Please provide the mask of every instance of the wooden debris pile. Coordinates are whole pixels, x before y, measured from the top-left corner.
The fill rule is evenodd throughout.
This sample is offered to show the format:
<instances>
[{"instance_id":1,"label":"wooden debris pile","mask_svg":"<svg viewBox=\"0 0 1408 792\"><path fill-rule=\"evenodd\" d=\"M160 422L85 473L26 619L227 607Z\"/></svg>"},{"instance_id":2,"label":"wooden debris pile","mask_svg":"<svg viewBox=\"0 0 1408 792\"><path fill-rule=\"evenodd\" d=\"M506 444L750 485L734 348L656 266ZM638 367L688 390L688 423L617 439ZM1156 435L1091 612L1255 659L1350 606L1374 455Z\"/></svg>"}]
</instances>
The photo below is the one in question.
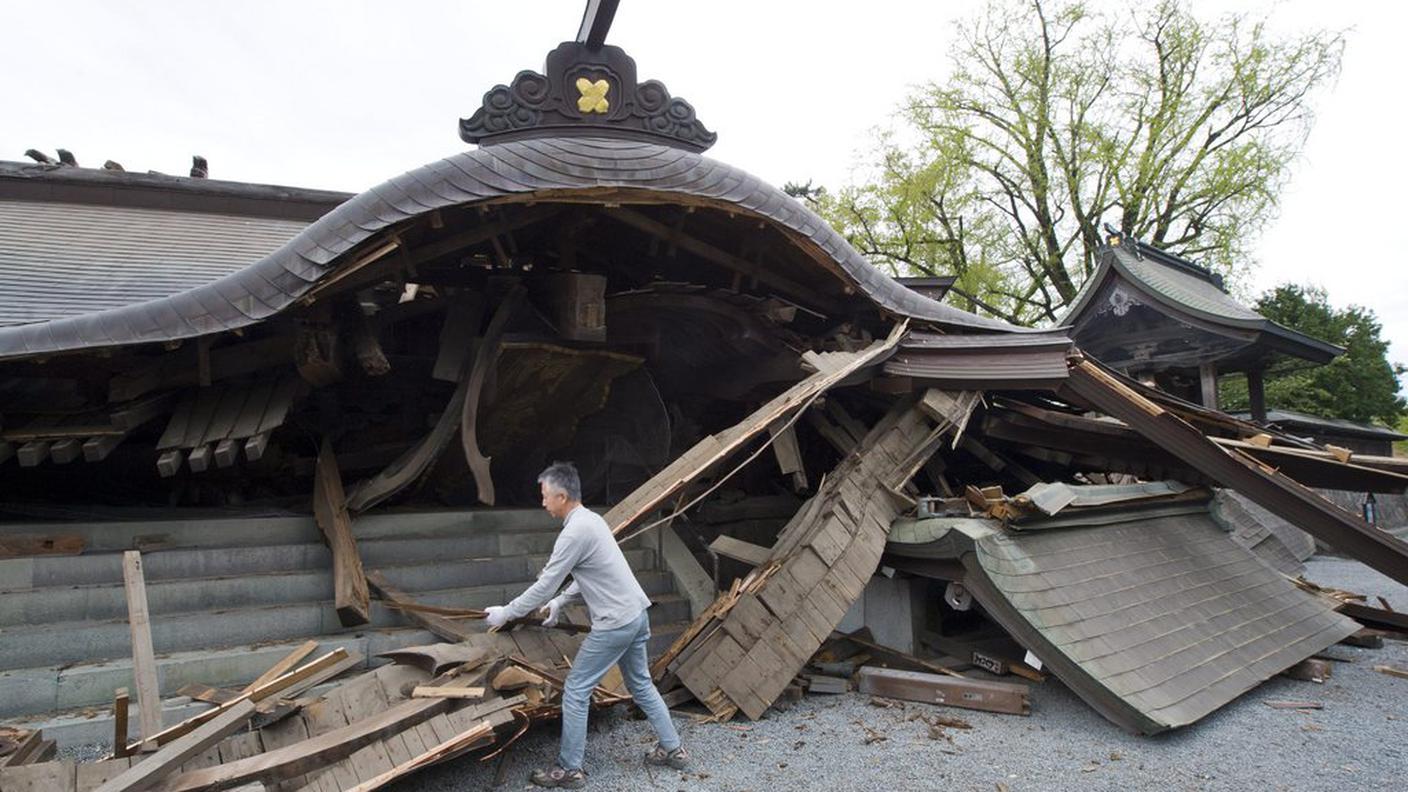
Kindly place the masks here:
<instances>
[{"instance_id":1,"label":"wooden debris pile","mask_svg":"<svg viewBox=\"0 0 1408 792\"><path fill-rule=\"evenodd\" d=\"M96 762L52 761L52 743L44 744L41 734L0 733L0 789L41 789L62 792L158 790L168 792L237 788L256 783L260 789L368 792L430 765L512 742L533 722L558 717L563 680L579 639L559 631L529 628L507 633L481 633L462 643L408 648L391 653L392 663L349 677L344 674L362 661L340 648L305 663L310 647L300 647L243 690L194 690L216 704L206 711L145 738L128 742L125 719L118 722L112 757ZM594 695L594 704L605 707L626 700L618 678L606 680ZM337 675L345 675L320 695L311 689Z\"/></svg>"}]
</instances>

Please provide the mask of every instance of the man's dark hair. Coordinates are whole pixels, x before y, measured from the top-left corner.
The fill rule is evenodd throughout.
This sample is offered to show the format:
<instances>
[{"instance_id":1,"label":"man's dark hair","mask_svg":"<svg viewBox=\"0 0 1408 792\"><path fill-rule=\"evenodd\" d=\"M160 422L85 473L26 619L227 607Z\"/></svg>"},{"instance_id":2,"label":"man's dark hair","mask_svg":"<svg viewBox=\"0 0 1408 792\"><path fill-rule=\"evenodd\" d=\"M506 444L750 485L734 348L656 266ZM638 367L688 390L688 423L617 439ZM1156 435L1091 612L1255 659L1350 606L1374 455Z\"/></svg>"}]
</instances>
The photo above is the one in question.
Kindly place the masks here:
<instances>
[{"instance_id":1,"label":"man's dark hair","mask_svg":"<svg viewBox=\"0 0 1408 792\"><path fill-rule=\"evenodd\" d=\"M572 501L581 501L581 486L579 474L572 462L555 461L538 476L537 481L563 493Z\"/></svg>"}]
</instances>

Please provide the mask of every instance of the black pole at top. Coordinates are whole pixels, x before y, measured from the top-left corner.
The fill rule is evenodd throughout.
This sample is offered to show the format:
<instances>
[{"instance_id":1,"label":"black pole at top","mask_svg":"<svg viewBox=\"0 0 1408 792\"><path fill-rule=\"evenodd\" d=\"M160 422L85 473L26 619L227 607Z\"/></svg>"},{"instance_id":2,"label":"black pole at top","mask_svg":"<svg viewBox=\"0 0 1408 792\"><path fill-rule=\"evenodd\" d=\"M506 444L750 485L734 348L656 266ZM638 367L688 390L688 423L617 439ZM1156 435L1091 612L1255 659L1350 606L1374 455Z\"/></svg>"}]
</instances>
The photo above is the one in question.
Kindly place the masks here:
<instances>
[{"instance_id":1,"label":"black pole at top","mask_svg":"<svg viewBox=\"0 0 1408 792\"><path fill-rule=\"evenodd\" d=\"M597 49L604 44L620 0L587 0L585 11L576 40L590 49Z\"/></svg>"}]
</instances>

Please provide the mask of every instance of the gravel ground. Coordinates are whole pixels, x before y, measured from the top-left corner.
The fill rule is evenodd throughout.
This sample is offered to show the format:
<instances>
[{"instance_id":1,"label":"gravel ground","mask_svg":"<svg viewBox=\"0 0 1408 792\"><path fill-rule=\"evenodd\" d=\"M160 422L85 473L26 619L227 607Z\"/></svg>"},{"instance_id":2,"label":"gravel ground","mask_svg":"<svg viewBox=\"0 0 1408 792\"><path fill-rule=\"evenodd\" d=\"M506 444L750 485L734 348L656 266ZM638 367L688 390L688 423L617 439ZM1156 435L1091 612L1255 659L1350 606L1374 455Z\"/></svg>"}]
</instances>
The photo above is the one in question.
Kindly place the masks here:
<instances>
[{"instance_id":1,"label":"gravel ground","mask_svg":"<svg viewBox=\"0 0 1408 792\"><path fill-rule=\"evenodd\" d=\"M687 773L645 770L639 758L654 740L647 724L616 712L594 715L586 764L590 788L605 790L704 790L768 792L845 789L851 792L939 788L974 790L1290 790L1402 789L1408 758L1408 682L1372 671L1380 662L1408 668L1408 643L1389 640L1381 650L1336 646L1328 652L1348 662L1335 663L1331 681L1322 685L1276 677L1191 727L1151 738L1128 735L1102 718L1053 678L1031 689L1032 716L1020 717L905 703L880 708L860 694L808 697L787 712L774 713L756 723L696 724L677 714L683 740L695 757ZM540 727L510 748L501 764L463 760L423 772L391 788L398 792L485 789L500 777L502 790L524 789L529 770L551 764L557 754L556 728ZM1307 577L1320 584L1386 597L1396 610L1408 610L1408 589L1354 561L1319 557L1308 563ZM1319 701L1325 709L1306 712L1272 709L1263 702L1278 699ZM932 729L926 719L939 715L967 720L972 729Z\"/></svg>"}]
</instances>

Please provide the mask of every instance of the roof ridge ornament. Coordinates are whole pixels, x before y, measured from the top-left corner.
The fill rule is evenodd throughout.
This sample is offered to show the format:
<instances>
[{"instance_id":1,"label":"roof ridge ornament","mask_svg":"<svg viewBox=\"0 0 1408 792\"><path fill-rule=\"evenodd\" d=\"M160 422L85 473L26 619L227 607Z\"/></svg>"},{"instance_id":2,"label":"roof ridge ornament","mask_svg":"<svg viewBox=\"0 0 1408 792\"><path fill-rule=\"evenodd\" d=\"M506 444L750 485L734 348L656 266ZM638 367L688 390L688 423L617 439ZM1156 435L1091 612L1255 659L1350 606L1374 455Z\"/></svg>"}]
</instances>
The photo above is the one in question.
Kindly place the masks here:
<instances>
[{"instance_id":1,"label":"roof ridge ornament","mask_svg":"<svg viewBox=\"0 0 1408 792\"><path fill-rule=\"evenodd\" d=\"M579 41L564 42L548 54L544 73L521 70L509 85L496 85L484 95L482 106L469 118L460 120L460 136L465 142L484 145L536 137L561 136L602 136L648 141L701 153L713 145L718 136L699 123L693 107L685 100L671 96L663 83L653 80L637 83L636 64L620 47Z\"/></svg>"}]
</instances>

